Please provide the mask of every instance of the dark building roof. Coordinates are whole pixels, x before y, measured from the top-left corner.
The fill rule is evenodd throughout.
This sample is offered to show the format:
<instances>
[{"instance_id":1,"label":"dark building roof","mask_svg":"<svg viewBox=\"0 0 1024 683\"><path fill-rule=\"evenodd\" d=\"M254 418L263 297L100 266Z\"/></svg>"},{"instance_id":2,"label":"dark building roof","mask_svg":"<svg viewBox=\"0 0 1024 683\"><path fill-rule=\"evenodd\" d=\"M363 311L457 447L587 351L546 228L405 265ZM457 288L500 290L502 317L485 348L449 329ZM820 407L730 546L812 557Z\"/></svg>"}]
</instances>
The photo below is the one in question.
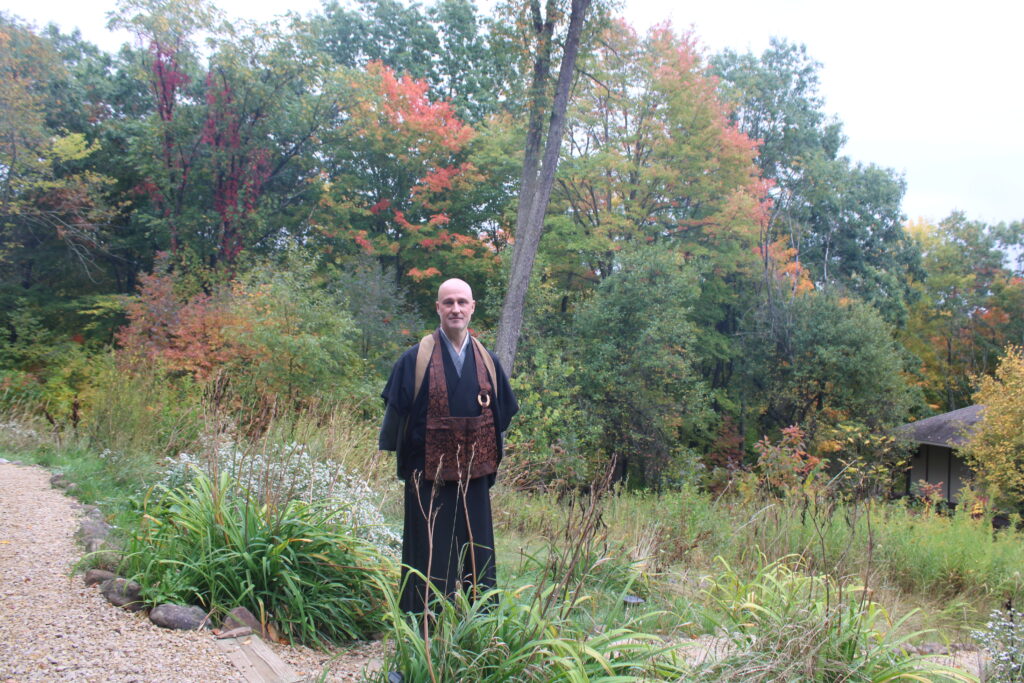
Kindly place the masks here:
<instances>
[{"instance_id":1,"label":"dark building roof","mask_svg":"<svg viewBox=\"0 0 1024 683\"><path fill-rule=\"evenodd\" d=\"M970 433L972 427L981 419L984 408L983 404L970 406L903 425L897 431L913 441L924 444L954 448L964 444L966 440L965 435Z\"/></svg>"}]
</instances>

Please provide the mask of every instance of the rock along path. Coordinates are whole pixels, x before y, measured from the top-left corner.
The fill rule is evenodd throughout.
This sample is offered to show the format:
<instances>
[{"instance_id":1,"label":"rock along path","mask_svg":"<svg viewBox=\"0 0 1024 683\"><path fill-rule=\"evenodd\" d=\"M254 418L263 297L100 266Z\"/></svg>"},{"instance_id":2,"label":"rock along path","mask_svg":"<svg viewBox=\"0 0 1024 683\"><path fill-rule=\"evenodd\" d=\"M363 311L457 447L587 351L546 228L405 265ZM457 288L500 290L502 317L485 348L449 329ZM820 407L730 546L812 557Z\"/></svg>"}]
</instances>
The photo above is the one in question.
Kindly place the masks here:
<instances>
[{"instance_id":1,"label":"rock along path","mask_svg":"<svg viewBox=\"0 0 1024 683\"><path fill-rule=\"evenodd\" d=\"M151 682L220 682L245 681L207 631L169 631L153 625L143 613L133 614L108 604L96 587L86 587L80 575L71 572L83 553L73 538L81 515L74 501L49 486L49 473L41 468L0 463L0 682L44 681ZM363 646L333 659L329 680L342 681L358 680L358 672L380 656L379 643ZM315 678L330 655L309 650L274 645L274 651L297 671Z\"/></svg>"}]
</instances>

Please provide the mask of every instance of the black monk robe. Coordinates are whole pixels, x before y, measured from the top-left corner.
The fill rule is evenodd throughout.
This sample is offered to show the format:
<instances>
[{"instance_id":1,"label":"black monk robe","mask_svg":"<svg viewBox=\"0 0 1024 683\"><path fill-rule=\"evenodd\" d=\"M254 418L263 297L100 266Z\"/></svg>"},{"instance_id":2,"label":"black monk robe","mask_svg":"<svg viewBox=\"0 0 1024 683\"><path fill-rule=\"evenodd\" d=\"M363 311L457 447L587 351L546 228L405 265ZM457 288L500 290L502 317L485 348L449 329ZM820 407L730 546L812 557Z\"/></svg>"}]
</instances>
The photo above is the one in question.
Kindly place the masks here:
<instances>
[{"instance_id":1,"label":"black monk robe","mask_svg":"<svg viewBox=\"0 0 1024 683\"><path fill-rule=\"evenodd\" d=\"M494 587L496 579L493 531L489 492L495 475L480 477L460 486L457 482L431 482L422 478L430 372L428 368L418 395L413 397L418 344L405 352L396 363L382 394L386 407L386 414L380 437L379 448L398 452L398 476L405 481L402 592L401 607L406 612L423 613L425 605L425 586L417 576L407 574L410 568L431 579L437 591L449 596L468 582L483 590ZM480 415L475 350L472 342L467 343L461 375L457 372L444 340L438 340L441 349L451 415L455 417L474 417ZM500 362L491 353L495 365L496 383L492 404L499 457L502 451L502 436L519 407Z\"/></svg>"}]
</instances>

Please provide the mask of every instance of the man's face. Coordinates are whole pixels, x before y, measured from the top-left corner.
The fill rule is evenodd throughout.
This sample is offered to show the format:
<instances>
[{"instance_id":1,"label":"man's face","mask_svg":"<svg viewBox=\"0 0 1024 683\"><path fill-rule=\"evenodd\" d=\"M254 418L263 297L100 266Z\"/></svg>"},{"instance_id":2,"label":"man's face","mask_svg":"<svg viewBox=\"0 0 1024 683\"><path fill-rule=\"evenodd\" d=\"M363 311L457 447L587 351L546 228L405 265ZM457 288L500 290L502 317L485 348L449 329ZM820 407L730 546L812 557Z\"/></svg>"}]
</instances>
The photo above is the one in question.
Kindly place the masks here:
<instances>
[{"instance_id":1,"label":"man's face","mask_svg":"<svg viewBox=\"0 0 1024 683\"><path fill-rule=\"evenodd\" d=\"M439 291L436 307L440 320L441 327L450 338L461 336L468 327L475 308L475 302L472 297L472 291L466 283L461 281L450 281L443 284Z\"/></svg>"}]
</instances>

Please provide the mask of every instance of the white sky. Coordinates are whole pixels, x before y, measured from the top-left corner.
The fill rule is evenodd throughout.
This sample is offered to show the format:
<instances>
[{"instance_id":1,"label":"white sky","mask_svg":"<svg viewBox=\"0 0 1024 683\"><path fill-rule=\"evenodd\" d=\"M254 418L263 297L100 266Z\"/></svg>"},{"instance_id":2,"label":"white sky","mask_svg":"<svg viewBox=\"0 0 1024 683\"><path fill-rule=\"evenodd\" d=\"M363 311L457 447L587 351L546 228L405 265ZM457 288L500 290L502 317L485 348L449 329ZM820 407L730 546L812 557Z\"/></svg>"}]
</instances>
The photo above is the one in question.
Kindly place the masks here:
<instances>
[{"instance_id":1,"label":"white sky","mask_svg":"<svg viewBox=\"0 0 1024 683\"><path fill-rule=\"evenodd\" d=\"M1024 138L1018 129L1024 122L1024 54L1018 46L1024 8L1011 0L930 0L867 0L842 4L825 0L743 0L673 3L654 0L625 0L625 15L639 30L668 19L680 30L691 26L709 52L728 47L760 53L773 35L807 45L810 56L822 64L820 80L827 111L842 120L849 141L842 152L858 162L872 162L904 174L908 187L903 207L906 215L936 221L958 208L970 218L992 222L1024 219ZM66 31L78 26L86 39L114 51L128 37L107 32L105 16L116 0L0 0L0 8L39 25L54 21ZM214 0L230 17L264 20L288 9L305 13L319 10L321 0L293 0L285 4L254 0Z\"/></svg>"}]
</instances>

